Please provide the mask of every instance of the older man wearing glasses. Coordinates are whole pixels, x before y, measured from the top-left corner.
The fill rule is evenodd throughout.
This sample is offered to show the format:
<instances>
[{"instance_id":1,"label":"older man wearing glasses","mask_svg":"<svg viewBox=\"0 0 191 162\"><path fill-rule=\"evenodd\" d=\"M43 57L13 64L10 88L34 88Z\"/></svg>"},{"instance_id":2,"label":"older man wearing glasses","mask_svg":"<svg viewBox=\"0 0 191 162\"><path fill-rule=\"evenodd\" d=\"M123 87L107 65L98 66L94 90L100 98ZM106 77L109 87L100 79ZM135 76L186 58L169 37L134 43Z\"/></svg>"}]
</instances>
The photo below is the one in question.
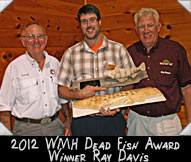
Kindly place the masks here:
<instances>
[{"instance_id":1,"label":"older man wearing glasses","mask_svg":"<svg viewBox=\"0 0 191 162\"><path fill-rule=\"evenodd\" d=\"M58 89L57 78L59 71L59 63L57 59L51 56L44 50L48 39L44 27L40 24L36 22L33 22L26 25L22 33L22 43L25 48L26 46L26 53L22 55L10 63L7 68L4 77L0 93L0 101L1 121L11 130L10 114L15 115L15 119L13 131L14 135L45 136L51 136L64 135L64 125L61 121L59 117L59 111L61 108L61 102L64 109L62 109L65 114L66 118L66 123L70 123L69 112L67 106L67 101L59 99L58 94ZM69 132L70 124L66 124L67 127L66 136Z\"/></svg>"}]
</instances>

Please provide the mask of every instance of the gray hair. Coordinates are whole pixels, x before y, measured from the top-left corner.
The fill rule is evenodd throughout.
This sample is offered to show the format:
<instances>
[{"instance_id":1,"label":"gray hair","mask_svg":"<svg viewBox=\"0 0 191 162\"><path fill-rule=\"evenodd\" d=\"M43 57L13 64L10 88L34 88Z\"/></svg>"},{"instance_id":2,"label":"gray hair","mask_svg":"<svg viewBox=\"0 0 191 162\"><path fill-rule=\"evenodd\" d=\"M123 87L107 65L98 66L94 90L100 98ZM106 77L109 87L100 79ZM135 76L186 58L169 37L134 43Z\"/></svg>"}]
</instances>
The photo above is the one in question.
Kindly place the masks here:
<instances>
[{"instance_id":1,"label":"gray hair","mask_svg":"<svg viewBox=\"0 0 191 162\"><path fill-rule=\"evenodd\" d=\"M154 9L150 8L141 8L134 16L134 21L136 26L138 26L138 19L143 16L152 15L154 17L156 25L160 24L159 23L159 16L158 12Z\"/></svg>"},{"instance_id":2,"label":"gray hair","mask_svg":"<svg viewBox=\"0 0 191 162\"><path fill-rule=\"evenodd\" d=\"M46 35L46 30L45 29L40 23L36 22L32 22L28 23L28 24L24 26L24 28L22 32L22 36L25 37L26 35L25 36L26 32L26 29L30 26L35 24L39 26L42 30L45 35Z\"/></svg>"}]
</instances>

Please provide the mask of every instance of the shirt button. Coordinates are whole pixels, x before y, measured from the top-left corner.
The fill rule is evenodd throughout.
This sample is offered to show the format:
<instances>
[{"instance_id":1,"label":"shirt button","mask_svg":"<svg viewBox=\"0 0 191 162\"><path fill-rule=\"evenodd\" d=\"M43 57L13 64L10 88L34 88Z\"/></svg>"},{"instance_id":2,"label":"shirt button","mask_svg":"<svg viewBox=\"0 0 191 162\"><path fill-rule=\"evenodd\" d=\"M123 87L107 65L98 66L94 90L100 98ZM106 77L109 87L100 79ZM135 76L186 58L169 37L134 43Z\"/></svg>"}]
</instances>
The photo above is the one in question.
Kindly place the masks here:
<instances>
[{"instance_id":1,"label":"shirt button","mask_svg":"<svg viewBox=\"0 0 191 162\"><path fill-rule=\"evenodd\" d=\"M151 112L148 110L147 113L148 114Z\"/></svg>"},{"instance_id":2,"label":"shirt button","mask_svg":"<svg viewBox=\"0 0 191 162\"><path fill-rule=\"evenodd\" d=\"M44 83L44 80L41 82Z\"/></svg>"},{"instance_id":3,"label":"shirt button","mask_svg":"<svg viewBox=\"0 0 191 162\"><path fill-rule=\"evenodd\" d=\"M151 79L147 78L148 81Z\"/></svg>"},{"instance_id":4,"label":"shirt button","mask_svg":"<svg viewBox=\"0 0 191 162\"><path fill-rule=\"evenodd\" d=\"M45 104L45 107L47 107L47 104Z\"/></svg>"},{"instance_id":5,"label":"shirt button","mask_svg":"<svg viewBox=\"0 0 191 162\"><path fill-rule=\"evenodd\" d=\"M43 94L46 94L46 92L43 92Z\"/></svg>"},{"instance_id":6,"label":"shirt button","mask_svg":"<svg viewBox=\"0 0 191 162\"><path fill-rule=\"evenodd\" d=\"M150 58L150 55L146 56L149 58Z\"/></svg>"},{"instance_id":7,"label":"shirt button","mask_svg":"<svg viewBox=\"0 0 191 162\"><path fill-rule=\"evenodd\" d=\"M148 70L150 70L150 67L147 67Z\"/></svg>"}]
</instances>

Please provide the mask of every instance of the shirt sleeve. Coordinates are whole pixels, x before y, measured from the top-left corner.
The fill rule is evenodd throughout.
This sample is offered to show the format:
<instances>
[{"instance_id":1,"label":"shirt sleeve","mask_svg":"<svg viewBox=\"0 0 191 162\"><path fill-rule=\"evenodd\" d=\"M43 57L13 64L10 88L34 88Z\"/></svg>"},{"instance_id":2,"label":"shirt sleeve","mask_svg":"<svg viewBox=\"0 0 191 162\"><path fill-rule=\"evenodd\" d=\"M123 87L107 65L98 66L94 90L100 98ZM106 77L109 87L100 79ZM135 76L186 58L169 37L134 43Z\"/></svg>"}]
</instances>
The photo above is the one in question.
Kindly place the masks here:
<instances>
[{"instance_id":1,"label":"shirt sleeve","mask_svg":"<svg viewBox=\"0 0 191 162\"><path fill-rule=\"evenodd\" d=\"M178 55L179 53L178 62L179 62L178 67L179 65L178 72L178 80L181 87L183 87L187 85L187 84L191 84L191 67L188 61L187 55L185 50L179 43L179 48Z\"/></svg>"},{"instance_id":2,"label":"shirt sleeve","mask_svg":"<svg viewBox=\"0 0 191 162\"><path fill-rule=\"evenodd\" d=\"M15 104L14 99L15 101L13 83L13 79L11 75L12 71L11 73L11 66L9 65L6 70L4 76L3 81L1 86L0 95L0 111L11 111L13 106Z\"/></svg>"},{"instance_id":3,"label":"shirt sleeve","mask_svg":"<svg viewBox=\"0 0 191 162\"><path fill-rule=\"evenodd\" d=\"M68 103L68 100L62 99L63 98L58 98L58 102L59 104L63 104ZM61 63L57 62L57 67L58 73L59 75L60 68L60 64Z\"/></svg>"},{"instance_id":4,"label":"shirt sleeve","mask_svg":"<svg viewBox=\"0 0 191 162\"><path fill-rule=\"evenodd\" d=\"M124 46L122 46L121 51L121 56L123 57L122 60L122 67L126 68L130 68L131 69L133 67L135 67L135 65L132 58L127 50Z\"/></svg>"},{"instance_id":5,"label":"shirt sleeve","mask_svg":"<svg viewBox=\"0 0 191 162\"><path fill-rule=\"evenodd\" d=\"M67 100L60 98L59 99L59 104L63 104L68 103L68 100Z\"/></svg>"},{"instance_id":6,"label":"shirt sleeve","mask_svg":"<svg viewBox=\"0 0 191 162\"><path fill-rule=\"evenodd\" d=\"M64 54L61 60L60 66L60 70L58 78L58 84L64 86L70 87L72 83L73 73L72 69L71 62L70 50L68 49Z\"/></svg>"}]
</instances>

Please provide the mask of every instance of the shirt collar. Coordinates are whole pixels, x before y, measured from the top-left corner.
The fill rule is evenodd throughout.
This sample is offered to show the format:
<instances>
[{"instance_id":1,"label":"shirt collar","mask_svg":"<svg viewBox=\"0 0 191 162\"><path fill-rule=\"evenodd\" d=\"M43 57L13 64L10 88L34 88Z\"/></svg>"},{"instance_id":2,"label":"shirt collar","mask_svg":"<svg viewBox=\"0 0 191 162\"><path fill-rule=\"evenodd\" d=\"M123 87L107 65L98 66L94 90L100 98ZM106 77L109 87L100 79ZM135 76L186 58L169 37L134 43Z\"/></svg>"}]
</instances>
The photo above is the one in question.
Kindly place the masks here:
<instances>
[{"instance_id":1,"label":"shirt collar","mask_svg":"<svg viewBox=\"0 0 191 162\"><path fill-rule=\"evenodd\" d=\"M151 49L149 52L150 53L147 53L147 49L146 48L142 43L141 41L138 42L136 46L136 48L137 52L144 53L142 54L149 55L153 53L158 49L160 42L161 38L159 37L157 42L156 43Z\"/></svg>"},{"instance_id":2,"label":"shirt collar","mask_svg":"<svg viewBox=\"0 0 191 162\"><path fill-rule=\"evenodd\" d=\"M94 53L92 49L88 46L85 40L85 38L82 42L82 44L80 52L85 52ZM102 45L99 49L98 51L108 50L108 40L102 33L102 37L104 38Z\"/></svg>"},{"instance_id":3,"label":"shirt collar","mask_svg":"<svg viewBox=\"0 0 191 162\"><path fill-rule=\"evenodd\" d=\"M26 52L26 56L28 60L31 64L32 65L38 66L38 64L35 59L33 59L29 54L27 50ZM45 67L48 63L49 65L49 60L48 53L45 51L43 51L43 53L45 57L45 65L44 63Z\"/></svg>"}]
</instances>

